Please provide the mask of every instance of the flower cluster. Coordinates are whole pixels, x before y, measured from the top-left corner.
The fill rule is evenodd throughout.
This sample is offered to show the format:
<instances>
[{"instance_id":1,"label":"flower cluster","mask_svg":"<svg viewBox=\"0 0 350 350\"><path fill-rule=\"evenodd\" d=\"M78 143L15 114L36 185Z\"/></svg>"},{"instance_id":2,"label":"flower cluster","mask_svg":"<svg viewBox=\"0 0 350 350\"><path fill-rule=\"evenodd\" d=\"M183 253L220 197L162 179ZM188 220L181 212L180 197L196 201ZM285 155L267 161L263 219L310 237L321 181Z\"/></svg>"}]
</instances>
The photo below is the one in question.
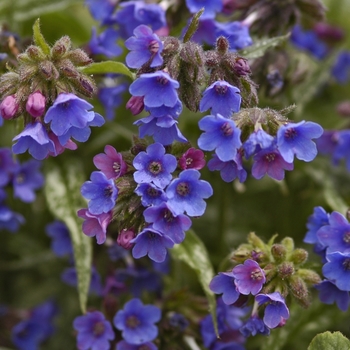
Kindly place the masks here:
<instances>
[{"instance_id":1,"label":"flower cluster","mask_svg":"<svg viewBox=\"0 0 350 350\"><path fill-rule=\"evenodd\" d=\"M298 303L307 308L309 304L308 286L319 282L320 278L314 271L301 267L306 261L308 255L306 251L298 248L294 249L293 239L287 237L279 243L274 243L274 238L266 244L252 232L248 237L248 244L243 244L235 250L231 259L237 264L228 272L221 272L213 278L209 286L212 291L217 294L222 294L223 304L244 307L253 304L251 315L239 328L240 332L246 337L260 333L265 335L269 334L271 329L284 325L289 317L289 310L286 302L288 294L294 297Z\"/></svg>"},{"instance_id":2,"label":"flower cluster","mask_svg":"<svg viewBox=\"0 0 350 350\"><path fill-rule=\"evenodd\" d=\"M349 276L350 272L350 256L349 252L350 242L349 238L350 224L347 218L340 213L336 211L328 213L321 207L315 207L313 214L309 217L307 225L308 230L304 240L307 243L314 245L314 251L322 257L323 265L322 272L325 279L314 287L319 291L320 300L326 304L331 304L336 303L339 309L345 312L348 309L350 300L349 294L350 290Z\"/></svg>"}]
</instances>

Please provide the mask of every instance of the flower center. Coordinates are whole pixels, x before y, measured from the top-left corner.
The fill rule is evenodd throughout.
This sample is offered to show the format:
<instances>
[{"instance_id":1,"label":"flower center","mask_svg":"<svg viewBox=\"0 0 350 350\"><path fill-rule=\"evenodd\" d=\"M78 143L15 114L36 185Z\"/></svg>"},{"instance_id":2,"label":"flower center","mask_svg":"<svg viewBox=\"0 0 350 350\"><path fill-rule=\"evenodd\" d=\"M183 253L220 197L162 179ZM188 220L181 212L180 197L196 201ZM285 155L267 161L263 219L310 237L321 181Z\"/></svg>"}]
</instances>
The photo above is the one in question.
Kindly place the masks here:
<instances>
[{"instance_id":1,"label":"flower center","mask_svg":"<svg viewBox=\"0 0 350 350\"><path fill-rule=\"evenodd\" d=\"M264 157L267 162L273 162L275 160L276 154L274 153L269 153L264 156L266 157Z\"/></svg>"},{"instance_id":2,"label":"flower center","mask_svg":"<svg viewBox=\"0 0 350 350\"><path fill-rule=\"evenodd\" d=\"M225 85L216 85L215 88L215 92L220 95L225 95L227 91L227 86Z\"/></svg>"},{"instance_id":3,"label":"flower center","mask_svg":"<svg viewBox=\"0 0 350 350\"><path fill-rule=\"evenodd\" d=\"M103 334L105 330L105 326L103 322L101 321L97 322L93 327L93 332L94 336L99 336Z\"/></svg>"},{"instance_id":4,"label":"flower center","mask_svg":"<svg viewBox=\"0 0 350 350\"><path fill-rule=\"evenodd\" d=\"M19 173L16 177L16 182L19 184L21 184L25 182L25 175L23 173Z\"/></svg>"},{"instance_id":5,"label":"flower center","mask_svg":"<svg viewBox=\"0 0 350 350\"><path fill-rule=\"evenodd\" d=\"M186 165L188 166L192 164L193 163L193 159L191 158L187 158L186 161Z\"/></svg>"},{"instance_id":6,"label":"flower center","mask_svg":"<svg viewBox=\"0 0 350 350\"><path fill-rule=\"evenodd\" d=\"M153 40L149 43L148 48L149 52L154 54L158 52L159 50L159 42L155 40Z\"/></svg>"},{"instance_id":7,"label":"flower center","mask_svg":"<svg viewBox=\"0 0 350 350\"><path fill-rule=\"evenodd\" d=\"M180 182L177 186L176 188L176 192L181 196L185 196L189 194L190 192L190 187L188 183L184 182Z\"/></svg>"},{"instance_id":8,"label":"flower center","mask_svg":"<svg viewBox=\"0 0 350 350\"><path fill-rule=\"evenodd\" d=\"M157 197L159 193L160 192L156 189L150 186L149 188L148 186L147 193L150 197Z\"/></svg>"},{"instance_id":9,"label":"flower center","mask_svg":"<svg viewBox=\"0 0 350 350\"><path fill-rule=\"evenodd\" d=\"M233 129L229 122L225 122L221 127L221 130L224 136L231 136L233 133Z\"/></svg>"},{"instance_id":10,"label":"flower center","mask_svg":"<svg viewBox=\"0 0 350 350\"><path fill-rule=\"evenodd\" d=\"M152 161L149 165L148 169L149 169L150 172L154 175L158 175L162 170L162 164L160 162L156 161Z\"/></svg>"},{"instance_id":11,"label":"flower center","mask_svg":"<svg viewBox=\"0 0 350 350\"><path fill-rule=\"evenodd\" d=\"M258 280L258 281L263 279L263 275L260 269L256 269L252 271L250 275L251 279L254 281Z\"/></svg>"},{"instance_id":12,"label":"flower center","mask_svg":"<svg viewBox=\"0 0 350 350\"><path fill-rule=\"evenodd\" d=\"M349 231L345 233L343 237L343 241L348 244L350 243L350 233Z\"/></svg>"},{"instance_id":13,"label":"flower center","mask_svg":"<svg viewBox=\"0 0 350 350\"><path fill-rule=\"evenodd\" d=\"M344 268L344 270L348 270L349 272L350 268L350 258L346 258L343 262L342 264Z\"/></svg>"},{"instance_id":14,"label":"flower center","mask_svg":"<svg viewBox=\"0 0 350 350\"><path fill-rule=\"evenodd\" d=\"M163 218L166 220L164 221L171 222L172 222L174 218L171 212L169 212L171 211L167 209L164 211Z\"/></svg>"},{"instance_id":15,"label":"flower center","mask_svg":"<svg viewBox=\"0 0 350 350\"><path fill-rule=\"evenodd\" d=\"M116 162L113 163L113 168L114 172L118 175L120 172L121 168L121 164Z\"/></svg>"},{"instance_id":16,"label":"flower center","mask_svg":"<svg viewBox=\"0 0 350 350\"><path fill-rule=\"evenodd\" d=\"M166 77L159 76L161 77L157 77L157 82L162 85L166 85L168 83L168 79L164 78Z\"/></svg>"},{"instance_id":17,"label":"flower center","mask_svg":"<svg viewBox=\"0 0 350 350\"><path fill-rule=\"evenodd\" d=\"M111 185L107 186L104 190L104 197L106 197L107 198L112 196L113 190L113 189Z\"/></svg>"},{"instance_id":18,"label":"flower center","mask_svg":"<svg viewBox=\"0 0 350 350\"><path fill-rule=\"evenodd\" d=\"M286 130L284 135L286 136L284 137L292 140L297 136L297 131L293 128L289 129Z\"/></svg>"},{"instance_id":19,"label":"flower center","mask_svg":"<svg viewBox=\"0 0 350 350\"><path fill-rule=\"evenodd\" d=\"M139 320L136 316L132 315L127 318L126 323L127 327L134 329L135 328L139 326L140 325L140 321Z\"/></svg>"}]
</instances>

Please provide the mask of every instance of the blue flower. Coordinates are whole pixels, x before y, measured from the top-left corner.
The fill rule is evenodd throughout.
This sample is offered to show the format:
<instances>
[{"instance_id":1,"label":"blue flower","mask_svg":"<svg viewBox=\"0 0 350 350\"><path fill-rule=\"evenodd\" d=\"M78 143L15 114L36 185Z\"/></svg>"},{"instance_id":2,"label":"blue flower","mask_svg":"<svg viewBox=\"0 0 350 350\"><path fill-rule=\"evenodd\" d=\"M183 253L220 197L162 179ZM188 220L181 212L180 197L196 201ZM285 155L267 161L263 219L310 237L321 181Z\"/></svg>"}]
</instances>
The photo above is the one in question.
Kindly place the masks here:
<instances>
[{"instance_id":1,"label":"blue flower","mask_svg":"<svg viewBox=\"0 0 350 350\"><path fill-rule=\"evenodd\" d=\"M182 313L172 313L171 314L169 317L169 325L173 328L182 332L189 326L189 322Z\"/></svg>"},{"instance_id":2,"label":"blue flower","mask_svg":"<svg viewBox=\"0 0 350 350\"><path fill-rule=\"evenodd\" d=\"M13 175L13 180L12 180L14 191L14 197L19 198L24 202L33 202L36 196L34 191L42 187L44 183L44 178L39 169L41 166L41 162L33 159L20 164Z\"/></svg>"},{"instance_id":3,"label":"blue flower","mask_svg":"<svg viewBox=\"0 0 350 350\"><path fill-rule=\"evenodd\" d=\"M268 148L273 145L274 141L274 137L265 132L263 129L259 129L259 130L252 132L249 136L247 140L243 143L243 147L245 156L247 159L260 150Z\"/></svg>"},{"instance_id":4,"label":"blue flower","mask_svg":"<svg viewBox=\"0 0 350 350\"><path fill-rule=\"evenodd\" d=\"M0 204L0 229L5 229L11 231L9 232L14 232L18 231L20 225L24 223L25 221L24 217L20 214L12 211L7 206Z\"/></svg>"},{"instance_id":5,"label":"blue flower","mask_svg":"<svg viewBox=\"0 0 350 350\"><path fill-rule=\"evenodd\" d=\"M249 31L249 27L241 22L237 21L226 23L215 22L216 28L215 34L217 38L223 35L229 42L231 52L232 51L240 50L248 46L252 45L253 42L250 36Z\"/></svg>"},{"instance_id":6,"label":"blue flower","mask_svg":"<svg viewBox=\"0 0 350 350\"><path fill-rule=\"evenodd\" d=\"M78 332L77 337L77 347L82 350L94 349L103 350L110 350L110 341L114 339L115 335L110 323L101 312L97 311L93 311L91 312L87 312L85 315L76 317L74 320L73 325L74 329Z\"/></svg>"},{"instance_id":7,"label":"blue flower","mask_svg":"<svg viewBox=\"0 0 350 350\"><path fill-rule=\"evenodd\" d=\"M13 173L17 168L18 167L18 163L14 161L12 153L10 149L8 148L0 148L0 187L3 187L7 185L10 181L12 177Z\"/></svg>"},{"instance_id":8,"label":"blue flower","mask_svg":"<svg viewBox=\"0 0 350 350\"><path fill-rule=\"evenodd\" d=\"M134 35L124 42L127 49L131 51L126 57L126 61L127 65L131 68L140 68L144 64L151 60L150 67L155 67L159 66L163 63L163 59L161 55L160 55L163 49L163 43L159 38L147 25L141 25L133 30Z\"/></svg>"},{"instance_id":9,"label":"blue flower","mask_svg":"<svg viewBox=\"0 0 350 350\"><path fill-rule=\"evenodd\" d=\"M238 292L245 295L251 294L250 293L254 295L258 293L261 289L266 280L264 271L260 268L259 264L255 261L250 259L248 259L243 262L245 263L235 266L232 271L232 274L235 279L235 282Z\"/></svg>"},{"instance_id":10,"label":"blue flower","mask_svg":"<svg viewBox=\"0 0 350 350\"><path fill-rule=\"evenodd\" d=\"M237 301L240 294L237 288L235 283L235 279L231 271L226 273L220 273L214 277L211 281L209 285L210 290L217 294L222 294L222 299L225 304L230 305Z\"/></svg>"},{"instance_id":11,"label":"blue flower","mask_svg":"<svg viewBox=\"0 0 350 350\"><path fill-rule=\"evenodd\" d=\"M153 206L146 209L143 214L146 222L151 224L154 229L171 238L173 242L178 244L182 242L185 237L185 233L191 226L192 222L187 216L182 214L176 215L171 208L167 203L164 202L158 206Z\"/></svg>"},{"instance_id":12,"label":"blue flower","mask_svg":"<svg viewBox=\"0 0 350 350\"><path fill-rule=\"evenodd\" d=\"M279 292L274 292L269 294L260 294L256 295L255 299L260 306L267 303L264 313L263 321L267 327L272 328L277 327L280 323L289 318L289 310L285 303L285 300Z\"/></svg>"},{"instance_id":13,"label":"blue flower","mask_svg":"<svg viewBox=\"0 0 350 350\"><path fill-rule=\"evenodd\" d=\"M105 115L107 120L112 120L114 119L116 114L115 113L116 108L120 106L123 101L122 99L122 95L124 91L126 91L127 86L125 85L127 84L120 84L120 85L108 87L103 87L99 89L98 93L98 97L102 104L105 110Z\"/></svg>"},{"instance_id":14,"label":"blue flower","mask_svg":"<svg viewBox=\"0 0 350 350\"><path fill-rule=\"evenodd\" d=\"M80 129L86 127L95 117L95 113L89 110L94 107L89 103L82 99L71 93L60 93L57 97L52 106L48 110L44 118L45 123L50 123L51 121L50 128L57 136L61 136L67 133L67 132L71 127L75 127Z\"/></svg>"},{"instance_id":15,"label":"blue flower","mask_svg":"<svg viewBox=\"0 0 350 350\"><path fill-rule=\"evenodd\" d=\"M343 51L338 54L338 55L336 60L332 68L332 74L338 83L343 84L347 83L350 77L350 51Z\"/></svg>"},{"instance_id":16,"label":"blue flower","mask_svg":"<svg viewBox=\"0 0 350 350\"><path fill-rule=\"evenodd\" d=\"M201 130L206 132L201 134L198 140L198 145L202 150L209 151L215 150L216 153L220 160L225 161L229 161L235 158L238 149L242 144L240 139L241 131L232 120L225 118L219 114L215 116L213 115L206 116L199 121L199 126Z\"/></svg>"},{"instance_id":17,"label":"blue flower","mask_svg":"<svg viewBox=\"0 0 350 350\"><path fill-rule=\"evenodd\" d=\"M325 247L327 247L327 254L333 252L338 251L342 252L350 248L350 225L347 219L341 214L337 212L332 212L329 217L328 222L323 225L317 232L317 237L319 242Z\"/></svg>"},{"instance_id":18,"label":"blue flower","mask_svg":"<svg viewBox=\"0 0 350 350\"><path fill-rule=\"evenodd\" d=\"M328 149L330 153L333 149L333 163L338 164L341 159L345 158L346 166L349 171L350 169L350 154L348 150L349 150L350 144L350 130L343 130L335 132L334 132L332 136L331 137L331 147Z\"/></svg>"},{"instance_id":19,"label":"blue flower","mask_svg":"<svg viewBox=\"0 0 350 350\"><path fill-rule=\"evenodd\" d=\"M350 291L350 251L344 252L334 251L336 252L328 253L326 255L327 263L323 266L322 271L323 275L333 283L337 286L336 287L343 291Z\"/></svg>"},{"instance_id":20,"label":"blue flower","mask_svg":"<svg viewBox=\"0 0 350 350\"><path fill-rule=\"evenodd\" d=\"M320 137L323 132L323 128L319 125L312 122L308 122L302 121L298 123L289 123L280 127L277 133L277 145L280 153L286 162L290 163L294 160L294 153L298 159L308 162L313 160L317 154L317 149L315 143L311 139Z\"/></svg>"},{"instance_id":21,"label":"blue flower","mask_svg":"<svg viewBox=\"0 0 350 350\"><path fill-rule=\"evenodd\" d=\"M55 149L54 142L50 140L44 126L39 122L35 122L33 123L29 123L25 128L20 134L13 138L13 141L18 141L12 147L13 153L17 154L21 154L27 151L32 155L35 159L42 160L48 156L49 152L55 153Z\"/></svg>"},{"instance_id":22,"label":"blue flower","mask_svg":"<svg viewBox=\"0 0 350 350\"><path fill-rule=\"evenodd\" d=\"M113 320L115 327L122 332L122 336L127 343L137 345L152 341L158 336L158 328L153 324L160 320L161 316L161 312L158 307L151 305L143 305L140 299L134 298L126 303L123 310L118 311Z\"/></svg>"},{"instance_id":23,"label":"blue flower","mask_svg":"<svg viewBox=\"0 0 350 350\"><path fill-rule=\"evenodd\" d=\"M240 108L241 100L240 90L236 87L231 85L225 81L216 81L206 89L200 102L200 111L204 112L211 108L211 114L214 115L219 114L228 119L233 113L238 112Z\"/></svg>"},{"instance_id":24,"label":"blue flower","mask_svg":"<svg viewBox=\"0 0 350 350\"><path fill-rule=\"evenodd\" d=\"M203 14L201 15L201 19L215 18L217 12L221 12L223 5L221 0L186 0L186 4L190 12L194 14L198 12L199 10L203 8L205 9Z\"/></svg>"},{"instance_id":25,"label":"blue flower","mask_svg":"<svg viewBox=\"0 0 350 350\"><path fill-rule=\"evenodd\" d=\"M87 181L82 185L81 190L82 195L87 199L89 199L88 206L89 211L91 214L98 215L103 213L107 213L114 208L118 193L118 189L111 178L110 180L101 172L94 171L90 176L91 181Z\"/></svg>"},{"instance_id":26,"label":"blue flower","mask_svg":"<svg viewBox=\"0 0 350 350\"><path fill-rule=\"evenodd\" d=\"M48 236L52 239L51 244L51 249L57 256L61 257L65 255L73 255L73 249L69 231L67 227L63 222L59 221L55 221L45 226L45 230Z\"/></svg>"},{"instance_id":27,"label":"blue flower","mask_svg":"<svg viewBox=\"0 0 350 350\"><path fill-rule=\"evenodd\" d=\"M110 17L114 10L115 6L115 2L110 0L85 0L86 5L88 6L89 10L95 20L103 22L102 23Z\"/></svg>"},{"instance_id":28,"label":"blue flower","mask_svg":"<svg viewBox=\"0 0 350 350\"><path fill-rule=\"evenodd\" d=\"M138 345L132 344L127 343L126 341L122 340L123 341L118 342L116 348L116 350L156 350L158 349L156 345L154 343L150 342L143 343Z\"/></svg>"},{"instance_id":29,"label":"blue flower","mask_svg":"<svg viewBox=\"0 0 350 350\"><path fill-rule=\"evenodd\" d=\"M175 170L177 166L177 162L176 157L170 154L165 154L165 149L160 143L156 143L148 146L145 152L141 152L137 154L133 161L133 164L137 171L134 174L134 180L138 183L146 183L153 182L157 187L163 188L168 185L172 178L171 173Z\"/></svg>"},{"instance_id":30,"label":"blue flower","mask_svg":"<svg viewBox=\"0 0 350 350\"><path fill-rule=\"evenodd\" d=\"M252 315L240 329L240 331L243 335L245 337L254 336L258 334L268 335L270 334L270 330L265 324L262 319L261 320L258 316Z\"/></svg>"},{"instance_id":31,"label":"blue flower","mask_svg":"<svg viewBox=\"0 0 350 350\"><path fill-rule=\"evenodd\" d=\"M345 312L348 309L350 300L349 293L348 291L343 291L339 289L338 289L336 285L330 281L326 280L325 280L314 286L319 292L319 297L322 303L327 304L332 304L335 302L340 310Z\"/></svg>"},{"instance_id":32,"label":"blue flower","mask_svg":"<svg viewBox=\"0 0 350 350\"><path fill-rule=\"evenodd\" d=\"M119 45L117 45L117 41L119 37L119 32L112 28L108 28L103 32L97 35L95 27L92 30L92 35L91 39L89 43L89 48L92 54L100 54L104 55L109 58L113 58L119 56L123 51Z\"/></svg>"},{"instance_id":33,"label":"blue flower","mask_svg":"<svg viewBox=\"0 0 350 350\"><path fill-rule=\"evenodd\" d=\"M156 206L159 205L167 200L167 198L163 189L159 188L153 184L151 183L141 183L136 187L135 192L137 194L141 197L141 201L142 205L146 207L152 205Z\"/></svg>"},{"instance_id":34,"label":"blue flower","mask_svg":"<svg viewBox=\"0 0 350 350\"><path fill-rule=\"evenodd\" d=\"M172 248L174 245L174 243L169 237L150 227L146 227L130 242L135 244L132 250L133 257L137 259L142 257L148 255L150 259L156 262L162 262L165 260L167 253L167 248Z\"/></svg>"},{"instance_id":35,"label":"blue flower","mask_svg":"<svg viewBox=\"0 0 350 350\"><path fill-rule=\"evenodd\" d=\"M209 198L213 194L213 190L211 186L207 181L199 180L200 175L199 171L192 169L188 169L183 171L179 174L179 178L173 180L169 185L166 190L169 205L171 206L176 214L181 214L185 212L190 216L201 216L205 212L206 204L203 198Z\"/></svg>"},{"instance_id":36,"label":"blue flower","mask_svg":"<svg viewBox=\"0 0 350 350\"><path fill-rule=\"evenodd\" d=\"M151 107L145 106L145 110L149 112L152 116L153 117L158 118L167 116L171 116L173 118L177 119L181 113L183 108L181 101L178 99L174 106L170 107L164 105L157 107Z\"/></svg>"},{"instance_id":37,"label":"blue flower","mask_svg":"<svg viewBox=\"0 0 350 350\"><path fill-rule=\"evenodd\" d=\"M304 242L307 243L313 244L320 243L317 233L320 228L326 225L329 225L329 214L321 207L319 206L314 208L313 214L308 218L307 226L308 230L304 239Z\"/></svg>"},{"instance_id":38,"label":"blue flower","mask_svg":"<svg viewBox=\"0 0 350 350\"><path fill-rule=\"evenodd\" d=\"M220 175L223 181L227 182L231 182L235 179L238 178L241 183L245 181L247 177L247 173L242 164L242 157L241 152L237 152L236 157L232 160L225 162L221 161L215 153L212 159L209 160L208 165L209 170L213 171L218 170L220 171Z\"/></svg>"},{"instance_id":39,"label":"blue flower","mask_svg":"<svg viewBox=\"0 0 350 350\"><path fill-rule=\"evenodd\" d=\"M293 163L286 162L279 152L275 146L268 147L270 148L260 150L259 152L255 154L254 158L254 162L252 168L252 176L257 179L261 179L266 173L272 178L278 180L282 180L285 174L283 170L293 170L294 166Z\"/></svg>"},{"instance_id":40,"label":"blue flower","mask_svg":"<svg viewBox=\"0 0 350 350\"><path fill-rule=\"evenodd\" d=\"M179 87L179 83L175 80L170 77L169 74L161 71L154 72L156 73L151 73L143 74L131 84L129 89L130 93L134 96L144 96L144 105L150 108L155 107L159 107L163 105L170 107L174 107L178 102L178 97L176 89Z\"/></svg>"}]
</instances>

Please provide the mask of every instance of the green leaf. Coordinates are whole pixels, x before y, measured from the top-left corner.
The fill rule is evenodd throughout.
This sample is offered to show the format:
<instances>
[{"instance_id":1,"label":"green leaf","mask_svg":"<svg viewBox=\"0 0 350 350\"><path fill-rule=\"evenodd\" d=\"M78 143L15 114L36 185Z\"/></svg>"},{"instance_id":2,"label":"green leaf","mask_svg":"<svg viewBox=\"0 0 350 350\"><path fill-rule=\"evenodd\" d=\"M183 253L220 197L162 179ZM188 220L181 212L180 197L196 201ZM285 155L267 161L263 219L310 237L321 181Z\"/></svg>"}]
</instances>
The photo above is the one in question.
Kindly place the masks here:
<instances>
[{"instance_id":1,"label":"green leaf","mask_svg":"<svg viewBox=\"0 0 350 350\"><path fill-rule=\"evenodd\" d=\"M102 74L113 73L126 75L132 79L134 79L134 75L123 63L112 61L105 61L101 62L98 62L90 64L89 66L83 67L80 69L83 73L88 74Z\"/></svg>"},{"instance_id":2,"label":"green leaf","mask_svg":"<svg viewBox=\"0 0 350 350\"><path fill-rule=\"evenodd\" d=\"M350 341L338 331L333 333L332 333L328 331L323 333L322 333L315 336L311 342L308 348L308 350L349 350L350 348Z\"/></svg>"},{"instance_id":3,"label":"green leaf","mask_svg":"<svg viewBox=\"0 0 350 350\"><path fill-rule=\"evenodd\" d=\"M49 55L50 53L50 47L47 43L44 37L41 32L40 27L40 19L38 18L35 22L33 26L33 38L34 42L37 46L41 48L44 53L44 54Z\"/></svg>"},{"instance_id":4,"label":"green leaf","mask_svg":"<svg viewBox=\"0 0 350 350\"><path fill-rule=\"evenodd\" d=\"M174 258L176 258L182 261L192 268L196 273L205 293L208 300L209 306L209 310L211 314L214 321L214 327L218 335L217 327L216 310L216 300L214 295L209 288L209 284L214 276L214 271L206 248L200 238L195 234L193 230L189 230L186 234L186 238L181 244L175 245L171 252Z\"/></svg>"},{"instance_id":5,"label":"green leaf","mask_svg":"<svg viewBox=\"0 0 350 350\"><path fill-rule=\"evenodd\" d=\"M197 30L199 23L199 19L200 17L203 13L205 9L203 8L202 8L194 15L188 28L184 36L183 42L185 43L189 41L191 41L190 40Z\"/></svg>"},{"instance_id":6,"label":"green leaf","mask_svg":"<svg viewBox=\"0 0 350 350\"><path fill-rule=\"evenodd\" d=\"M73 244L75 262L78 279L78 293L80 305L82 312L86 312L87 299L90 282L91 272L92 250L91 239L82 233L81 226L81 219L77 217L76 211L87 206L80 193L80 187L85 180L83 175L82 164L75 159L74 161L57 164L53 162L47 162L46 175L45 193L49 209L53 215L66 224L69 230Z\"/></svg>"},{"instance_id":7,"label":"green leaf","mask_svg":"<svg viewBox=\"0 0 350 350\"><path fill-rule=\"evenodd\" d=\"M263 56L266 51L271 48L279 45L285 41L289 38L290 34L286 34L286 35L279 36L271 38L259 40L257 41L252 45L242 50L238 51L238 54L243 57L249 59L255 59L260 57Z\"/></svg>"}]
</instances>

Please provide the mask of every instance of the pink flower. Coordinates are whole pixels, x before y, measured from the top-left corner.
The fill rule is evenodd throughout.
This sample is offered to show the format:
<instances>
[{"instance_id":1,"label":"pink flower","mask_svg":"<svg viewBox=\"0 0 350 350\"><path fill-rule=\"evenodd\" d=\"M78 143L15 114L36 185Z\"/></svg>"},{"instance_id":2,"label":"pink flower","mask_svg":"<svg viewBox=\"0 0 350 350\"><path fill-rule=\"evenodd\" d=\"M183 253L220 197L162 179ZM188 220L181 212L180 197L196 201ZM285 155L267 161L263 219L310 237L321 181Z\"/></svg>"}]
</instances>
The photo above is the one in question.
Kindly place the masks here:
<instances>
[{"instance_id":1,"label":"pink flower","mask_svg":"<svg viewBox=\"0 0 350 350\"><path fill-rule=\"evenodd\" d=\"M7 120L13 118L16 114L18 110L19 106L19 105L16 101L15 95L8 95L10 96L6 96L0 105L0 114L3 118Z\"/></svg>"},{"instance_id":2,"label":"pink flower","mask_svg":"<svg viewBox=\"0 0 350 350\"><path fill-rule=\"evenodd\" d=\"M45 110L46 103L46 99L44 95L39 91L37 91L29 95L26 105L26 109L29 114L33 117L39 117L43 115Z\"/></svg>"}]
</instances>

